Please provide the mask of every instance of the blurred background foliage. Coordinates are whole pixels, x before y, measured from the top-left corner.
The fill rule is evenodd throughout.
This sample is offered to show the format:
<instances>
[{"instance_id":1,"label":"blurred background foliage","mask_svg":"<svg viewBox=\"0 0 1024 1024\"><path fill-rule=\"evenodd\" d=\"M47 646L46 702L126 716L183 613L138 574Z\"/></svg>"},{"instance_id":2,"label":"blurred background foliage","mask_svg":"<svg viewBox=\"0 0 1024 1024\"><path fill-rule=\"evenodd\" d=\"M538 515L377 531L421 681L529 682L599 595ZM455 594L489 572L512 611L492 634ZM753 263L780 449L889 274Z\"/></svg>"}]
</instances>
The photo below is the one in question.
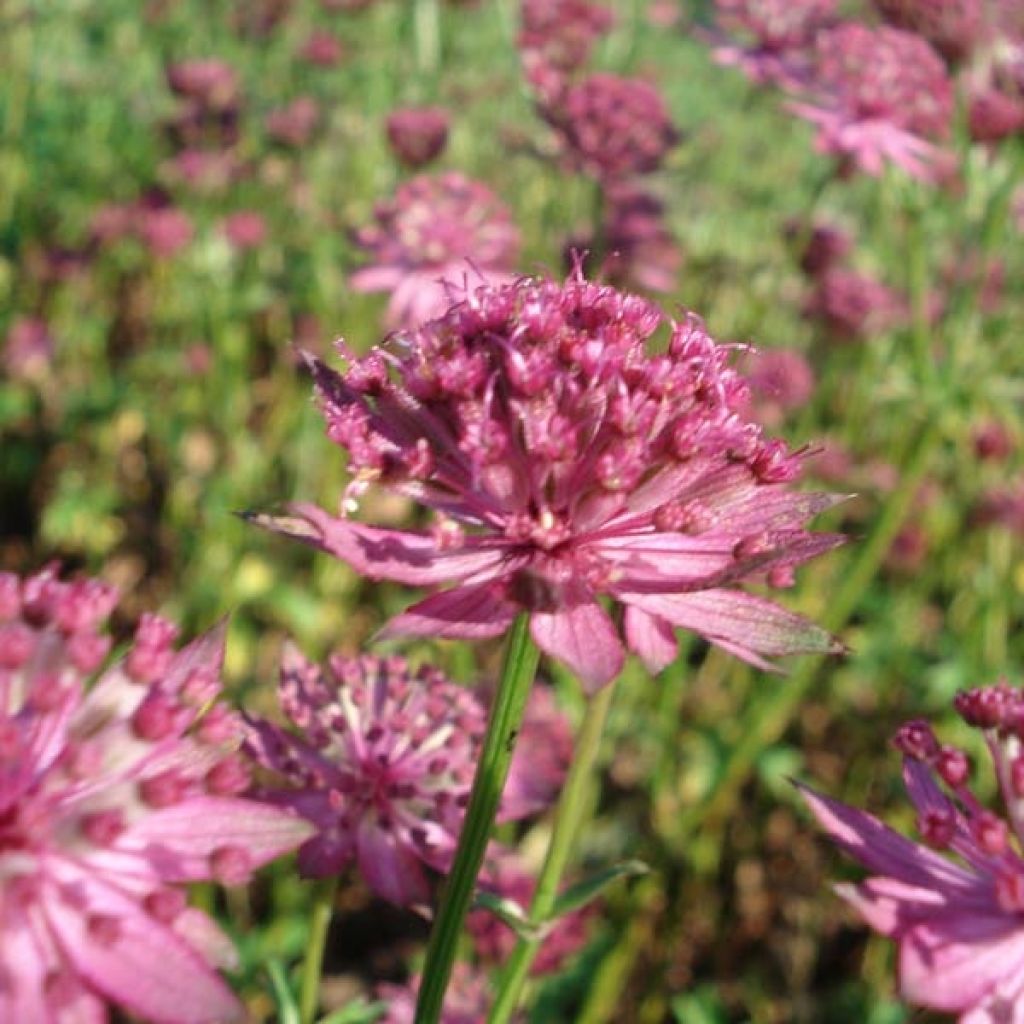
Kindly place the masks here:
<instances>
[{"instance_id":1,"label":"blurred background foliage","mask_svg":"<svg viewBox=\"0 0 1024 1024\"><path fill-rule=\"evenodd\" d=\"M326 440L297 349L326 353L338 335L360 351L382 336L383 298L353 293L345 282L361 260L349 237L406 175L386 145L383 119L396 105L434 103L452 112L451 141L439 164L484 180L511 208L525 238L521 269L561 271L567 242L588 228L594 189L550 160L551 141L524 85L516 51L517 5L509 0L471 4L382 1L357 12L301 0L7 0L0 20L0 337L27 319L46 326L29 369L8 357L0 384L0 566L24 570L54 559L113 581L124 590L122 630L144 609L164 609L191 633L230 613L229 682L238 698L269 708L281 641L290 634L309 655L361 647L407 595L361 581L343 565L252 529L236 513L303 498L335 508L345 479L343 454ZM1024 150L1019 137L994 152L958 142L962 171L957 186L936 191L899 178L837 180L811 146L811 129L708 55L700 6L618 0L616 27L596 52L596 67L651 76L663 91L682 139L653 181L685 263L663 305L698 310L716 338L802 352L817 376L812 399L772 428L791 442L842 451L845 462L827 473L829 486L859 495L830 516L852 544L804 570L789 603L821 619L838 609L850 656L772 679L692 642L679 662L654 681L631 663L614 711L596 822L582 843L585 859L643 858L653 873L612 888L592 942L569 971L543 987L534 1021L920 1022L895 1002L890 946L868 938L826 886L849 868L817 838L788 781L793 775L909 826L889 736L905 717L944 715L957 688L1021 675L1021 560L1021 237L1009 209ZM839 225L856 238L856 266L940 311L845 344L804 314L808 284L798 265L791 226L813 216ZM257 1017L275 1018L268 964L286 975L304 948L308 892L285 865L217 908L242 945L242 986ZM355 880L342 890L328 958L328 999L340 1008L378 979L400 977L426 930L416 918L373 903ZM218 120L190 126L166 69L202 57L226 62L238 81ZM493 669L495 650L471 653L442 642L422 648L465 682ZM136 203L162 213L144 238L110 232L111 209ZM253 210L265 221L265 237L247 249L228 240L225 217ZM190 178L182 149L220 153L224 166ZM373 520L403 521L408 508L374 496ZM335 40L334 60L309 58L314 32ZM993 422L1008 440L995 458L978 441ZM576 687L551 668L567 708L579 711ZM982 302L982 284L998 264L999 295ZM524 839L526 851L542 848L543 823Z\"/></svg>"}]
</instances>

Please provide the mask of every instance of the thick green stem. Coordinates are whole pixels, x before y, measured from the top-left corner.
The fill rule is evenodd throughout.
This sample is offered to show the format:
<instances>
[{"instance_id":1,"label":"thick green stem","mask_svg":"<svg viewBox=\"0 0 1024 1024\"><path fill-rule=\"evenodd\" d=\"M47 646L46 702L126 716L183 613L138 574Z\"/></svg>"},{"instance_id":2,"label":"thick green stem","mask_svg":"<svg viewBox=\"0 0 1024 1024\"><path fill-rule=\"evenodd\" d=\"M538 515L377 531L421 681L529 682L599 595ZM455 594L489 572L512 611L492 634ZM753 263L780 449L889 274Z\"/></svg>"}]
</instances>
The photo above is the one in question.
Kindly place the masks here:
<instances>
[{"instance_id":1,"label":"thick green stem","mask_svg":"<svg viewBox=\"0 0 1024 1024\"><path fill-rule=\"evenodd\" d=\"M600 743L614 691L613 682L600 690L588 703L576 742L572 763L558 803L552 835L530 908L530 920L537 925L547 922L555 906L560 882L590 804L587 795L600 748ZM488 1019L489 1024L506 1024L516 1009L531 966L543 940L543 936L533 939L520 939L501 978L495 1003Z\"/></svg>"},{"instance_id":2,"label":"thick green stem","mask_svg":"<svg viewBox=\"0 0 1024 1024\"><path fill-rule=\"evenodd\" d=\"M310 922L310 932L302 973L299 1010L301 1024L313 1024L319 1004L319 986L324 952L337 886L337 878L329 878L318 883L315 889L314 902Z\"/></svg>"},{"instance_id":3,"label":"thick green stem","mask_svg":"<svg viewBox=\"0 0 1024 1024\"><path fill-rule=\"evenodd\" d=\"M435 1024L440 1018L445 993L455 959L457 943L472 899L476 882L492 830L540 653L530 639L528 615L520 614L509 633L501 679L490 712L488 726L452 868L447 881L430 937L415 1016L415 1024Z\"/></svg>"},{"instance_id":4,"label":"thick green stem","mask_svg":"<svg viewBox=\"0 0 1024 1024\"><path fill-rule=\"evenodd\" d=\"M815 679L824 659L808 657L760 703L725 764L717 784L706 799L683 816L681 833L693 832L699 822L722 820L733 806L739 791L762 751L781 737ZM822 625L833 632L840 632L858 606L896 535L905 521L941 436L940 428L934 418L923 427L902 466L901 482L890 497L866 543L860 546L849 568L820 618Z\"/></svg>"}]
</instances>

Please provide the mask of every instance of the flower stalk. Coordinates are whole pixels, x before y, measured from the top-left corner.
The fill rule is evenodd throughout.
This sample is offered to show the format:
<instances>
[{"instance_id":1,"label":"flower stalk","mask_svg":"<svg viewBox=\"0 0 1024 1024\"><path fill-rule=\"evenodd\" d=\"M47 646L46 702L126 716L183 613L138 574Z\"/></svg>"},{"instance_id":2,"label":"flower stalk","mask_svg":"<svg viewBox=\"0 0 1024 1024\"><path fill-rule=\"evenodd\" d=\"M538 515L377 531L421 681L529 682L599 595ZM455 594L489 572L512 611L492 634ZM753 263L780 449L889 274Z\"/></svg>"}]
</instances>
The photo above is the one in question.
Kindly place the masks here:
<instances>
[{"instance_id":1,"label":"flower stalk","mask_svg":"<svg viewBox=\"0 0 1024 1024\"><path fill-rule=\"evenodd\" d=\"M547 922L555 906L561 879L591 803L587 798L587 790L592 782L602 737L614 694L615 684L611 683L600 690L588 701L577 739L572 763L557 807L553 831L528 915L533 923L541 925ZM544 939L544 932L542 928L536 938L520 938L500 982L496 999L487 1024L507 1024L517 1007L532 964Z\"/></svg>"},{"instance_id":2,"label":"flower stalk","mask_svg":"<svg viewBox=\"0 0 1024 1024\"><path fill-rule=\"evenodd\" d=\"M490 712L487 730L452 868L447 880L429 941L415 1016L415 1024L436 1024L440 1019L445 993L453 968L458 940L467 914L492 830L539 657L539 652L529 637L529 616L521 613L514 622L508 638L501 678Z\"/></svg>"},{"instance_id":3,"label":"flower stalk","mask_svg":"<svg viewBox=\"0 0 1024 1024\"><path fill-rule=\"evenodd\" d=\"M318 1006L319 986L326 943L337 887L337 876L318 882L315 888L306 956L303 965L300 996L299 1015L300 1024L313 1024Z\"/></svg>"}]
</instances>

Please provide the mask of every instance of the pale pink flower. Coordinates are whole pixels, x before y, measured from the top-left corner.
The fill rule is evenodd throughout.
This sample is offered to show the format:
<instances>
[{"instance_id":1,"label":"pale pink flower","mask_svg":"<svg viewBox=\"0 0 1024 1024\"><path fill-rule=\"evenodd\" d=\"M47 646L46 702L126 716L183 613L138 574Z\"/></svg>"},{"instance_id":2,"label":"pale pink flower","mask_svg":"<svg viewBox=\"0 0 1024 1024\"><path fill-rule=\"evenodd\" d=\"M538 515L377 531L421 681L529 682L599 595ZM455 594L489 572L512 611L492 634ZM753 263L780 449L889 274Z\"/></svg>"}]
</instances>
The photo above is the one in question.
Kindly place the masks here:
<instances>
[{"instance_id":1,"label":"pale pink flower","mask_svg":"<svg viewBox=\"0 0 1024 1024\"><path fill-rule=\"evenodd\" d=\"M168 259L189 245L194 235L194 228L191 220L185 212L172 206L147 203L143 202L137 208L135 228L140 239L154 257Z\"/></svg>"},{"instance_id":2,"label":"pale pink flower","mask_svg":"<svg viewBox=\"0 0 1024 1024\"><path fill-rule=\"evenodd\" d=\"M266 240L267 230L266 221L260 213L252 210L239 210L227 216L222 225L223 233L232 246L239 250L244 250L257 248Z\"/></svg>"},{"instance_id":3,"label":"pale pink flower","mask_svg":"<svg viewBox=\"0 0 1024 1024\"><path fill-rule=\"evenodd\" d=\"M788 583L792 566L835 546L840 537L807 533L803 522L836 502L832 496L793 493L787 485L799 474L799 459L742 416L747 385L729 365L731 350L716 344L693 314L676 324L643 299L586 281L578 270L563 283L542 279L474 290L447 314L351 363L344 375L310 360L331 439L347 449L354 480L345 499L345 512L373 480L436 511L436 526L423 532L382 529L329 515L313 505L295 505L288 516L255 519L348 561L361 575L416 585L452 584L392 620L385 633L474 638L502 636L521 609L530 613L532 638L543 651L568 663L591 691L617 676L625 656L618 629L600 601L603 596L623 605L625 641L656 672L676 656L675 625L692 631L759 666L767 655L838 649L828 634L767 600L737 590L735 584L756 575ZM670 334L663 355L648 354L645 343L660 327Z\"/></svg>"},{"instance_id":4,"label":"pale pink flower","mask_svg":"<svg viewBox=\"0 0 1024 1024\"><path fill-rule=\"evenodd\" d=\"M26 578L0 573L0 1019L11 1022L106 1021L108 1003L155 1024L204 1024L243 1018L243 1008L215 971L234 962L231 944L208 915L187 906L185 884L197 881L245 882L254 868L298 845L309 833L308 824L287 812L239 797L249 778L235 750L242 736L233 716L218 702L225 629L217 628L176 653L172 623L145 615L127 652L85 685L107 658L111 641L99 629L116 602L116 592L96 580L60 583L51 569Z\"/></svg>"},{"instance_id":5,"label":"pale pink flower","mask_svg":"<svg viewBox=\"0 0 1024 1024\"><path fill-rule=\"evenodd\" d=\"M284 656L279 696L282 708L297 732L286 731L264 720L250 719L247 751L259 763L286 782L283 788L271 781L259 792L264 799L293 808L316 825L317 832L298 851L299 870L308 877L333 876L354 862L375 893L399 905L428 904L431 890L425 868L446 872L455 849L486 724L486 709L472 692L449 681L441 672L428 666L414 672L402 658L348 658L335 654L323 668L305 660L293 647ZM533 792L519 784L502 803L500 818L506 820L541 810ZM537 770L513 760L513 777ZM528 720L523 729L526 750L535 749Z\"/></svg>"},{"instance_id":6,"label":"pale pink flower","mask_svg":"<svg viewBox=\"0 0 1024 1024\"><path fill-rule=\"evenodd\" d=\"M448 139L449 119L447 111L438 107L409 107L394 110L386 119L386 134L392 151L403 165L409 168L418 169L432 162L444 149Z\"/></svg>"},{"instance_id":7,"label":"pale pink flower","mask_svg":"<svg viewBox=\"0 0 1024 1024\"><path fill-rule=\"evenodd\" d=\"M389 291L387 322L391 328L412 328L443 313L468 279L497 283L510 281L519 254L520 234L507 208L488 187L455 171L436 175L422 174L400 185L392 199L376 205L374 223L354 232L355 242L369 254L371 264L353 273L349 283L356 291Z\"/></svg>"},{"instance_id":8,"label":"pale pink flower","mask_svg":"<svg viewBox=\"0 0 1024 1024\"><path fill-rule=\"evenodd\" d=\"M953 704L966 723L982 732L992 760L1004 807L1002 815L986 808L969 788L970 765L966 754L954 746L941 745L926 721L909 722L898 732L894 743L904 754L904 781L917 812L917 827L924 844L909 841L867 813L803 789L803 794L822 827L843 851L867 867L873 874L860 884L837 886L837 890L874 929L898 941L901 995L913 1004L959 1015L960 1024L1002 1024L1024 1020L1024 842L1024 693L1002 684L959 693Z\"/></svg>"},{"instance_id":9,"label":"pale pink flower","mask_svg":"<svg viewBox=\"0 0 1024 1024\"><path fill-rule=\"evenodd\" d=\"M872 29L854 22L818 33L813 76L808 86L808 102L791 102L790 109L818 126L817 149L869 174L879 176L887 163L895 164L914 177L930 181L938 180L948 169L948 157L939 146L949 134L954 105L952 86L943 60L920 36L888 27Z\"/></svg>"}]
</instances>

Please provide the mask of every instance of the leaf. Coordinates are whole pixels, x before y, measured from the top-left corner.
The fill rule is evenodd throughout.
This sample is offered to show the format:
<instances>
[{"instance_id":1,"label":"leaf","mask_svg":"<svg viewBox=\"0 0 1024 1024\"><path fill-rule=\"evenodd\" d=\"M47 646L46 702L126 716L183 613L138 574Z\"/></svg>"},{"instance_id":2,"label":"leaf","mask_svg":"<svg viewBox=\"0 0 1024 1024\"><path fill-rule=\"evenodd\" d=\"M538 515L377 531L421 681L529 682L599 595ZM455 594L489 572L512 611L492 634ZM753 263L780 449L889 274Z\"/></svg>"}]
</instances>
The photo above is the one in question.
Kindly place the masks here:
<instances>
[{"instance_id":1,"label":"leaf","mask_svg":"<svg viewBox=\"0 0 1024 1024\"><path fill-rule=\"evenodd\" d=\"M623 877L634 877L648 873L649 867L640 860L629 860L612 865L569 887L557 900L548 921L555 920L592 902L612 883Z\"/></svg>"},{"instance_id":2,"label":"leaf","mask_svg":"<svg viewBox=\"0 0 1024 1024\"><path fill-rule=\"evenodd\" d=\"M478 891L474 897L474 907L488 910L514 931L520 937L528 941L532 941L542 937L544 929L534 924L529 920L523 907L514 900L503 898L485 891Z\"/></svg>"},{"instance_id":3,"label":"leaf","mask_svg":"<svg viewBox=\"0 0 1024 1024\"><path fill-rule=\"evenodd\" d=\"M360 999L328 1014L320 1020L318 1024L372 1024L380 1018L387 1010L387 1004L383 1002L368 1003Z\"/></svg>"},{"instance_id":4,"label":"leaf","mask_svg":"<svg viewBox=\"0 0 1024 1024\"><path fill-rule=\"evenodd\" d=\"M266 964L266 970L270 980L278 1011L275 1018L280 1024L300 1024L299 1008L290 988L284 967L280 960L276 958L269 958Z\"/></svg>"}]
</instances>

